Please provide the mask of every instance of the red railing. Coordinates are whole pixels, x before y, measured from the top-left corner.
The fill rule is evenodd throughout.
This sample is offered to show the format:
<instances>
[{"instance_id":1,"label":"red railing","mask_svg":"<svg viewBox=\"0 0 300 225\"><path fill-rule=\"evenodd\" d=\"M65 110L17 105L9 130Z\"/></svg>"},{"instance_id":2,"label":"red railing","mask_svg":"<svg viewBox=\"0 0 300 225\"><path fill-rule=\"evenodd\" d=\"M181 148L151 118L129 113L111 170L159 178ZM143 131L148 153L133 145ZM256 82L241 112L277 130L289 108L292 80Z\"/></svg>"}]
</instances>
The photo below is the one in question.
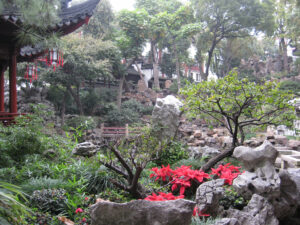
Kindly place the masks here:
<instances>
[{"instance_id":1,"label":"red railing","mask_svg":"<svg viewBox=\"0 0 300 225\"><path fill-rule=\"evenodd\" d=\"M6 126L10 125L10 124L14 123L15 117L22 115L27 115L24 113L14 113L4 112L0 112L0 122L1 122Z\"/></svg>"},{"instance_id":2,"label":"red railing","mask_svg":"<svg viewBox=\"0 0 300 225\"><path fill-rule=\"evenodd\" d=\"M101 124L101 133L102 137L123 137L121 136L129 137L129 135L136 135L140 133L141 128L130 128L130 130L127 123L125 127L105 127L104 124Z\"/></svg>"}]
</instances>

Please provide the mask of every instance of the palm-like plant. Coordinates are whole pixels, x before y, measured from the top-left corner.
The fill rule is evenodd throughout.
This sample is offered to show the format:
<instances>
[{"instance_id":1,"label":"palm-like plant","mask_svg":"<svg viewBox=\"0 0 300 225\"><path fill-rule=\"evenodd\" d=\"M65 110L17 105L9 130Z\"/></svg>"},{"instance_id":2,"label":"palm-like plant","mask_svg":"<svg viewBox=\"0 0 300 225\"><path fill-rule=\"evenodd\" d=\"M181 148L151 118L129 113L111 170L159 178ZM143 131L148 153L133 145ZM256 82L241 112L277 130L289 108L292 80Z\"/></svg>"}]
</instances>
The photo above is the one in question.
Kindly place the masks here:
<instances>
[{"instance_id":1,"label":"palm-like plant","mask_svg":"<svg viewBox=\"0 0 300 225\"><path fill-rule=\"evenodd\" d=\"M21 203L20 202L19 198L21 198L27 201L24 194L22 192L18 186L4 182L0 182L0 224L4 225L19 224L24 224L24 217L30 215L30 211L28 210L26 206Z\"/></svg>"}]
</instances>

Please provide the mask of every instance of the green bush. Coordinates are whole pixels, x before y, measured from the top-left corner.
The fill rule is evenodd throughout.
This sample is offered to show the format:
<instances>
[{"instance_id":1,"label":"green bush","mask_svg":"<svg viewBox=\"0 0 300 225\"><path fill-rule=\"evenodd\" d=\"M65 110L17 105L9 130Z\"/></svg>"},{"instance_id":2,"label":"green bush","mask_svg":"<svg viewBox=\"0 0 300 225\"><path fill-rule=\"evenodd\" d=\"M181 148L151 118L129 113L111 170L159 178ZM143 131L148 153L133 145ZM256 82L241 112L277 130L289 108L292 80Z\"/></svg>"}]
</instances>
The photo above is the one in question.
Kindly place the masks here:
<instances>
[{"instance_id":1,"label":"green bush","mask_svg":"<svg viewBox=\"0 0 300 225\"><path fill-rule=\"evenodd\" d=\"M84 176L87 181L85 185L85 189L84 190L90 194L97 194L109 188L110 189L114 188L113 187L113 185L110 181L111 176L105 168L103 169L101 168L95 171L90 171L85 174L85 176Z\"/></svg>"},{"instance_id":2,"label":"green bush","mask_svg":"<svg viewBox=\"0 0 300 225\"><path fill-rule=\"evenodd\" d=\"M32 206L38 208L40 211L45 212L56 215L62 213L64 213L66 208L67 208L67 202L66 191L63 189L45 189L41 190L38 190L33 192L32 196L30 198L30 202Z\"/></svg>"},{"instance_id":3,"label":"green bush","mask_svg":"<svg viewBox=\"0 0 300 225\"><path fill-rule=\"evenodd\" d=\"M187 159L183 159L177 162L172 165L172 168L181 167L182 165L191 166L192 166L191 168L195 170L197 170L201 168L205 163L205 159L203 158L199 159L189 158Z\"/></svg>"},{"instance_id":4,"label":"green bush","mask_svg":"<svg viewBox=\"0 0 300 225\"><path fill-rule=\"evenodd\" d=\"M188 158L188 154L186 151L186 146L184 146L181 142L177 142L173 141L168 145L159 153L158 158L158 159L154 161L158 166L167 165L171 165L181 160L186 159Z\"/></svg>"},{"instance_id":5,"label":"green bush","mask_svg":"<svg viewBox=\"0 0 300 225\"><path fill-rule=\"evenodd\" d=\"M246 206L248 202L241 196L231 187L227 187L227 188L223 197L220 201L220 205L222 205L226 210L230 208L233 208L241 210Z\"/></svg>"},{"instance_id":6,"label":"green bush","mask_svg":"<svg viewBox=\"0 0 300 225\"><path fill-rule=\"evenodd\" d=\"M25 159L26 154L27 155L40 154L46 149L42 142L42 138L43 134L41 133L40 129L41 123L37 124L36 125L34 121L26 123L21 122L5 128L1 123L0 125L0 152L1 156L0 161L0 168L13 166L14 164L18 167L22 165ZM32 121L34 119L32 116Z\"/></svg>"}]
</instances>

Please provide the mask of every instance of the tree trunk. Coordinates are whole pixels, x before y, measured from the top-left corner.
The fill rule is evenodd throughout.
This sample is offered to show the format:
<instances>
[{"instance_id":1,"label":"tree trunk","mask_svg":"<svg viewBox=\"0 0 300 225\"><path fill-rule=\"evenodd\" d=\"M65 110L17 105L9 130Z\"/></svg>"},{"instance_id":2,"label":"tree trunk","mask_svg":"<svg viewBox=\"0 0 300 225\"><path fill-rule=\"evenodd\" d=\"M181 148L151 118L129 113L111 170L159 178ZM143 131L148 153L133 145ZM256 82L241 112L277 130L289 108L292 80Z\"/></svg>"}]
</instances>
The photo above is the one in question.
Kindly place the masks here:
<instances>
[{"instance_id":1,"label":"tree trunk","mask_svg":"<svg viewBox=\"0 0 300 225\"><path fill-rule=\"evenodd\" d=\"M284 70L285 72L289 72L288 58L287 51L287 46L285 40L285 38L281 38L280 43L282 51L283 61Z\"/></svg>"},{"instance_id":2,"label":"tree trunk","mask_svg":"<svg viewBox=\"0 0 300 225\"><path fill-rule=\"evenodd\" d=\"M180 64L179 57L177 52L177 48L175 42L173 42L173 48L175 56L176 62L176 73L177 77L178 91L179 92L181 87L180 72Z\"/></svg>"},{"instance_id":3,"label":"tree trunk","mask_svg":"<svg viewBox=\"0 0 300 225\"><path fill-rule=\"evenodd\" d=\"M143 81L144 81L145 86L148 87L148 85L143 74L141 70L138 66L136 62L135 63L136 68L137 67L139 75L140 75L140 79Z\"/></svg>"},{"instance_id":4,"label":"tree trunk","mask_svg":"<svg viewBox=\"0 0 300 225\"><path fill-rule=\"evenodd\" d=\"M77 108L79 111L79 113L81 116L84 115L83 109L79 94L79 89L77 86L77 94L74 93L73 89L69 86L68 85L67 89L75 101L77 106Z\"/></svg>"},{"instance_id":5,"label":"tree trunk","mask_svg":"<svg viewBox=\"0 0 300 225\"><path fill-rule=\"evenodd\" d=\"M231 148L222 152L216 156L212 158L205 164L201 167L201 170L205 171L203 172L208 172L213 166L223 159L232 155L233 152L235 147L231 147Z\"/></svg>"},{"instance_id":6,"label":"tree trunk","mask_svg":"<svg viewBox=\"0 0 300 225\"><path fill-rule=\"evenodd\" d=\"M122 96L123 91L123 87L125 79L125 75L123 74L119 81L118 95L117 100L117 107L119 111L121 110Z\"/></svg>"},{"instance_id":7,"label":"tree trunk","mask_svg":"<svg viewBox=\"0 0 300 225\"><path fill-rule=\"evenodd\" d=\"M152 41L151 43L152 56L153 70L154 86L154 88L158 90L160 89L159 80L159 72L158 61L158 57L156 47L154 43Z\"/></svg>"},{"instance_id":8,"label":"tree trunk","mask_svg":"<svg viewBox=\"0 0 300 225\"><path fill-rule=\"evenodd\" d=\"M61 127L63 127L65 122L65 114L66 104L67 94L65 91L62 103L61 112Z\"/></svg>"}]
</instances>

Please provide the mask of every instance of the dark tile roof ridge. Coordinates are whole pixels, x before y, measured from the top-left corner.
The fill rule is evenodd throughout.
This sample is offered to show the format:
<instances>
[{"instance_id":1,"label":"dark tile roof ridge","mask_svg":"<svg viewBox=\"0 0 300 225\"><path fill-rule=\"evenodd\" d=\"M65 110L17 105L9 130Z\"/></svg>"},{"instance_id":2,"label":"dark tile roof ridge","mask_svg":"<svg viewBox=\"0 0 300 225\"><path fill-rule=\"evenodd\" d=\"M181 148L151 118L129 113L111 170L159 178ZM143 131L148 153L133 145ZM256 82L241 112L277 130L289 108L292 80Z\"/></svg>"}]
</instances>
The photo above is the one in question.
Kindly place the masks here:
<instances>
[{"instance_id":1,"label":"dark tile roof ridge","mask_svg":"<svg viewBox=\"0 0 300 225\"><path fill-rule=\"evenodd\" d=\"M68 8L64 7L62 9L63 11L59 13L59 16L61 20L59 23L63 23L76 19L85 19L86 16L91 16L93 13L93 11L97 5L100 1L101 0L87 0L87 1L77 4ZM22 22L20 18L21 14L16 11L16 8L11 8L9 9L4 9L2 13L0 15L4 20L7 20L11 18L14 22L18 22L18 21Z\"/></svg>"}]
</instances>

